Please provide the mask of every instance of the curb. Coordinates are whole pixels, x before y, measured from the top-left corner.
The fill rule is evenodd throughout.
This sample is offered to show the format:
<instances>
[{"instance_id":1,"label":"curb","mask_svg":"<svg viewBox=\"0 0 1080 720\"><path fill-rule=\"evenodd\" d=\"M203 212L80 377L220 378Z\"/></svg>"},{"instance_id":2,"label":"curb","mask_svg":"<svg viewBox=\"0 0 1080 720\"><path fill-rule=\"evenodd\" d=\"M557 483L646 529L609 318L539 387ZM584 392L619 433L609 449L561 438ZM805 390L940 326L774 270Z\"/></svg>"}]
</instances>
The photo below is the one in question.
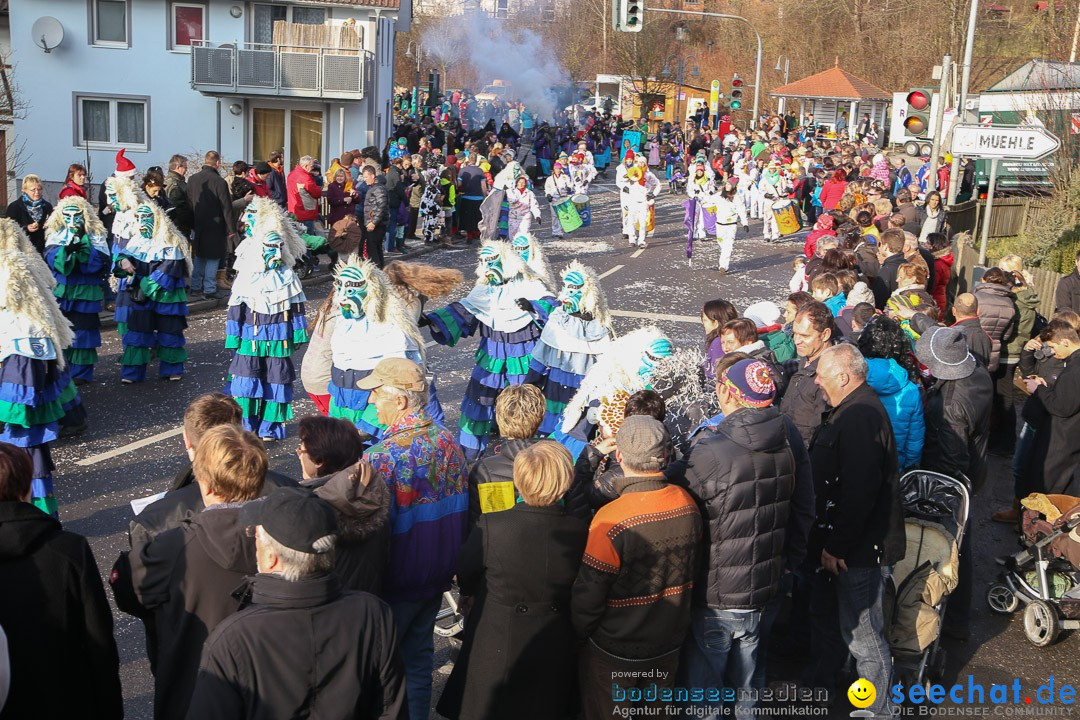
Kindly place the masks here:
<instances>
[{"instance_id":1,"label":"curb","mask_svg":"<svg viewBox=\"0 0 1080 720\"><path fill-rule=\"evenodd\" d=\"M188 304L188 317L214 310L220 307L226 307L228 303L228 297L215 300L202 300ZM409 260L448 247L440 243L430 245L424 245L400 255L392 256L391 260ZM333 272L326 272L306 278L301 281L304 288L323 284L333 279ZM116 327L116 323L112 312L101 314L101 329Z\"/></svg>"}]
</instances>

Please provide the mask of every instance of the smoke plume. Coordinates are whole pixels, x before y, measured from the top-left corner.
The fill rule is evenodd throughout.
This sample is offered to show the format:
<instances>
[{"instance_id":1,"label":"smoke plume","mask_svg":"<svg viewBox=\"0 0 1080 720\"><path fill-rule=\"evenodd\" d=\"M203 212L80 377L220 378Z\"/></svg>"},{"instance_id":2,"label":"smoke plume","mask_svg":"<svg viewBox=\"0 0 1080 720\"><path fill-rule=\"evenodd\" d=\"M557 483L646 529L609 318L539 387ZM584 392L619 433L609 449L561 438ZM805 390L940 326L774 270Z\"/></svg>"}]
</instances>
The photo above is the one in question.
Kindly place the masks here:
<instances>
[{"instance_id":1,"label":"smoke plume","mask_svg":"<svg viewBox=\"0 0 1080 720\"><path fill-rule=\"evenodd\" d=\"M511 87L509 97L523 102L541 119L550 119L557 108L556 87L570 84L569 75L556 58L554 53L535 32L524 28L508 29L503 22L475 9L468 9L464 14L444 17L425 31L422 40L425 51L450 66L467 65L472 67L480 86L470 89L477 92L497 78Z\"/></svg>"}]
</instances>

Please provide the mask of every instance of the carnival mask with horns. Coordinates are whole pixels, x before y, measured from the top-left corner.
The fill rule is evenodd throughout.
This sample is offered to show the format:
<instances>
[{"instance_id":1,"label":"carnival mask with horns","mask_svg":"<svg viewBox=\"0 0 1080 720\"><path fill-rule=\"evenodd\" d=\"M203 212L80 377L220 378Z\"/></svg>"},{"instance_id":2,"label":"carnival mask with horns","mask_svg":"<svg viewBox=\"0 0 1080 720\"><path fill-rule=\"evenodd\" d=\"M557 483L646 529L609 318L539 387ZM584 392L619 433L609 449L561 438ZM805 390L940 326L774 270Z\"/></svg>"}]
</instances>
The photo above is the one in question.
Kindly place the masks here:
<instances>
[{"instance_id":1,"label":"carnival mask with horns","mask_svg":"<svg viewBox=\"0 0 1080 720\"><path fill-rule=\"evenodd\" d=\"M524 235L517 235L512 242L512 246L514 250L524 262L528 263L530 255L530 242L528 237Z\"/></svg>"},{"instance_id":2,"label":"carnival mask with horns","mask_svg":"<svg viewBox=\"0 0 1080 720\"><path fill-rule=\"evenodd\" d=\"M264 261L264 265L267 270L275 270L281 267L283 263L283 255L282 251L284 243L283 239L276 233L268 233L262 243L262 253Z\"/></svg>"},{"instance_id":3,"label":"carnival mask with horns","mask_svg":"<svg viewBox=\"0 0 1080 720\"><path fill-rule=\"evenodd\" d=\"M367 295L367 280L360 268L350 265L343 268L338 278L337 299L343 318L348 319L360 319L364 318L363 302Z\"/></svg>"},{"instance_id":4,"label":"carnival mask with horns","mask_svg":"<svg viewBox=\"0 0 1080 720\"><path fill-rule=\"evenodd\" d=\"M82 234L85 228L86 220L82 208L74 204L64 206L62 212L65 228L71 233L78 236Z\"/></svg>"}]
</instances>

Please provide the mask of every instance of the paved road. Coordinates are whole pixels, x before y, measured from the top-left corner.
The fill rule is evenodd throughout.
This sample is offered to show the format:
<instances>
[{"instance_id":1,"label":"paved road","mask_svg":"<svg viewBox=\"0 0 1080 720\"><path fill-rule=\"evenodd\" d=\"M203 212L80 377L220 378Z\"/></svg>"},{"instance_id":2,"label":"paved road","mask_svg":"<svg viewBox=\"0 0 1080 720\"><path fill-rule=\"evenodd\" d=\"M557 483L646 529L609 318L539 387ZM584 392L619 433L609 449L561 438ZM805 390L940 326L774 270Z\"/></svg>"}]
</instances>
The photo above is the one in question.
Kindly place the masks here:
<instances>
[{"instance_id":1,"label":"paved road","mask_svg":"<svg viewBox=\"0 0 1080 720\"><path fill-rule=\"evenodd\" d=\"M148 382L140 386L119 385L120 343L115 333L107 332L95 383L81 390L92 424L81 437L56 444L54 452L61 516L67 528L89 537L104 577L118 553L127 547L126 526L132 516L129 501L161 491L181 464L183 453L179 427L186 404L199 394L221 388L230 355L223 347L224 309L193 316L187 336L191 358L183 383ZM576 257L600 272L619 334L653 321L681 347L703 342L698 315L703 301L723 296L741 308L760 299L783 300L793 258L801 249L801 240L772 246L761 243L760 222L753 225L750 237L739 236L730 273L722 278L715 270L718 249L712 241L699 245L695 267L687 267L681 209L676 198L665 195L658 200L656 236L643 251L628 247L619 235L617 196L609 183L598 185L593 193L593 224L565 240L549 240L547 208L540 233L555 272ZM973 640L966 645L950 647L950 670L962 676L972 672L983 683L1007 681L1017 673L1026 687L1035 687L1054 674L1060 679L1080 677L1077 639L1069 638L1049 649L1038 650L1023 640L1020 621L990 616L980 596L996 570L992 559L1016 548L1009 530L986 521L990 508L1005 502L1010 484L1004 463L998 461L994 477L975 503L974 524L977 574ZM152 681L145 658L142 624L121 613L116 613L116 636L120 647L127 716L138 720L151 717ZM457 348L431 347L428 361L439 376L440 394L452 423L471 368L475 341L465 340ZM461 268L468 281L453 297L461 297L471 284L477 254L470 249L439 249L422 259L433 264ZM300 477L293 436L269 448L273 468ZM440 641L436 662L436 684L444 683L451 647ZM309 287L309 311L311 315L331 286L326 284ZM316 412L297 383L295 409L297 417Z\"/></svg>"}]
</instances>

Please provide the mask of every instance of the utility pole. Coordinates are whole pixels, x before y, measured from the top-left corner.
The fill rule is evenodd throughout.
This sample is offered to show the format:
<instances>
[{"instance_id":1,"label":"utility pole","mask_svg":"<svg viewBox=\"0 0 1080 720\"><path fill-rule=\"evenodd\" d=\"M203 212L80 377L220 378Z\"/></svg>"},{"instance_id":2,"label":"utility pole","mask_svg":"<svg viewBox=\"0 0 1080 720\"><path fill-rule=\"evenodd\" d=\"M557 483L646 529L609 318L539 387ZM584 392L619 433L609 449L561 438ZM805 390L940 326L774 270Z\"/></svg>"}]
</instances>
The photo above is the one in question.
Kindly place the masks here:
<instances>
[{"instance_id":1,"label":"utility pole","mask_svg":"<svg viewBox=\"0 0 1080 720\"><path fill-rule=\"evenodd\" d=\"M931 168L932 180L934 189L940 191L941 187L937 176L938 165L945 134L943 126L945 105L948 98L951 58L947 53L943 58L939 90L938 102L935 109L934 120L935 129L931 161ZM953 187L954 181L950 180L949 192L954 198ZM954 162L958 161L954 157Z\"/></svg>"},{"instance_id":2,"label":"utility pole","mask_svg":"<svg viewBox=\"0 0 1080 720\"><path fill-rule=\"evenodd\" d=\"M960 93L956 108L958 122L967 122L966 106L969 90L972 59L979 0L971 0L961 76ZM950 180L947 199L947 205L953 205L958 191L959 181L959 158L954 156L950 170Z\"/></svg>"},{"instance_id":3,"label":"utility pole","mask_svg":"<svg viewBox=\"0 0 1080 720\"><path fill-rule=\"evenodd\" d=\"M759 103L762 68L762 59L763 49L761 35L746 17L729 14L710 12L691 11L661 8L649 8L648 13L664 13L695 16L700 17L711 17L737 20L746 24L755 34L757 42L757 47L755 67L755 83L754 88L753 115L750 126L754 127L758 120Z\"/></svg>"}]
</instances>

